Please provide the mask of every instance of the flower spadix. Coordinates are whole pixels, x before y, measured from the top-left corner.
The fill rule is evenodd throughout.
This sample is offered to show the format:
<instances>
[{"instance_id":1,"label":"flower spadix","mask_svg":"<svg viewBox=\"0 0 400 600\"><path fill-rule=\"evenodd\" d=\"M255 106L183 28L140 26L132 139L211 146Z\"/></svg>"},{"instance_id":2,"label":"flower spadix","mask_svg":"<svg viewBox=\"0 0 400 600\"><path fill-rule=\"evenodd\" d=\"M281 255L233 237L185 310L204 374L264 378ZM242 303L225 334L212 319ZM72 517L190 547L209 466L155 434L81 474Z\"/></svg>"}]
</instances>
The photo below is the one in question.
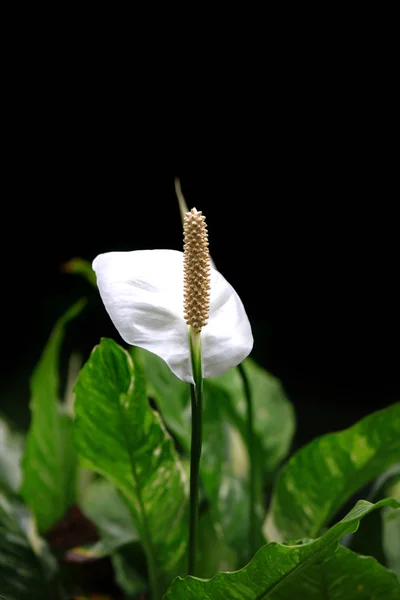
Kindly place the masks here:
<instances>
[{"instance_id":1,"label":"flower spadix","mask_svg":"<svg viewBox=\"0 0 400 600\"><path fill-rule=\"evenodd\" d=\"M205 218L202 214L194 208L189 212L185 214L184 223L184 315L186 323L199 334L203 326L207 325L210 308L210 257L208 249L208 240L207 227L205 223Z\"/></svg>"},{"instance_id":2,"label":"flower spadix","mask_svg":"<svg viewBox=\"0 0 400 600\"><path fill-rule=\"evenodd\" d=\"M181 380L193 383L188 326L201 332L202 366L204 378L216 377L238 364L247 357L254 345L250 324L241 300L233 288L220 273L210 266L206 230L202 214L193 209L188 215L191 226L185 229L185 253L173 250L142 250L127 252L109 252L96 257L93 264L101 297L111 319L125 342L146 349L161 357Z\"/></svg>"}]
</instances>

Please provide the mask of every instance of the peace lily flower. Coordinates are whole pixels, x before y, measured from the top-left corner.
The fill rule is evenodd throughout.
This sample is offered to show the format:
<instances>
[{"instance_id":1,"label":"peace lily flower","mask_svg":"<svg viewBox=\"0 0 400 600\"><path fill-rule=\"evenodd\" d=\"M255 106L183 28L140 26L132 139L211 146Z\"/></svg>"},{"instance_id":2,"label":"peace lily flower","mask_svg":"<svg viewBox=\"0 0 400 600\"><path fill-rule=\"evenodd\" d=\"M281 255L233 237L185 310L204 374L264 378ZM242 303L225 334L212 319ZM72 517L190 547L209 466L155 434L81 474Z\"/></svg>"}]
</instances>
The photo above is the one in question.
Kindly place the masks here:
<instances>
[{"instance_id":1,"label":"peace lily flower","mask_svg":"<svg viewBox=\"0 0 400 600\"><path fill-rule=\"evenodd\" d=\"M247 357L254 345L250 324L241 300L233 288L217 270L209 266L208 241L202 214L193 209L188 213L189 231L185 233L186 249L192 247L192 258L184 257L184 253L173 250L142 250L127 252L110 252L97 256L92 265L97 277L97 282L101 297L111 319L126 343L149 350L163 359L175 375L184 381L194 384L191 355L189 329L201 331L202 377L207 378L215 377L236 366ZM190 232L190 223L194 224ZM190 236L194 236L191 243Z\"/></svg>"},{"instance_id":2,"label":"peace lily flower","mask_svg":"<svg viewBox=\"0 0 400 600\"><path fill-rule=\"evenodd\" d=\"M188 543L188 574L194 575L196 571L197 539L198 535L199 469L202 441L203 378L215 377L242 362L252 350L253 340L250 324L239 296L221 274L211 266L209 253L207 228L203 214L193 209L184 215L184 252L169 250L149 250L126 252L111 252L97 256L93 263L93 269L97 276L97 283L104 304L121 337L128 343L148 350L161 357L177 377L191 384L192 427L190 461L189 536Z\"/></svg>"}]
</instances>

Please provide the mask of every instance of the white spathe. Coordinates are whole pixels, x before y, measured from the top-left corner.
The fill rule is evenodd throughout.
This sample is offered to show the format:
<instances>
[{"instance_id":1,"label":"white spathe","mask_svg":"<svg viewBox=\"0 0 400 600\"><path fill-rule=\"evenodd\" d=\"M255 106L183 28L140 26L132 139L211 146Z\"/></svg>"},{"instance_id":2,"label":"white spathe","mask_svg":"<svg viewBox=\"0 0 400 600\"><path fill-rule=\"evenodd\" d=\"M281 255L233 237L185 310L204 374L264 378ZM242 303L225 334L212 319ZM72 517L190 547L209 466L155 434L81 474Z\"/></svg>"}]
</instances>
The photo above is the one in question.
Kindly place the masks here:
<instances>
[{"instance_id":1,"label":"white spathe","mask_svg":"<svg viewBox=\"0 0 400 600\"><path fill-rule=\"evenodd\" d=\"M173 373L182 380L193 383L188 328L184 320L183 265L183 253L175 250L140 250L128 252L110 252L97 256L92 265L97 277L97 282L101 297L108 313L121 336L128 344L144 348L161 357L168 365ZM253 339L250 323L238 294L219 272L211 268L211 278L209 323L201 330L203 377L208 378L216 377L243 361L253 349Z\"/></svg>"}]
</instances>

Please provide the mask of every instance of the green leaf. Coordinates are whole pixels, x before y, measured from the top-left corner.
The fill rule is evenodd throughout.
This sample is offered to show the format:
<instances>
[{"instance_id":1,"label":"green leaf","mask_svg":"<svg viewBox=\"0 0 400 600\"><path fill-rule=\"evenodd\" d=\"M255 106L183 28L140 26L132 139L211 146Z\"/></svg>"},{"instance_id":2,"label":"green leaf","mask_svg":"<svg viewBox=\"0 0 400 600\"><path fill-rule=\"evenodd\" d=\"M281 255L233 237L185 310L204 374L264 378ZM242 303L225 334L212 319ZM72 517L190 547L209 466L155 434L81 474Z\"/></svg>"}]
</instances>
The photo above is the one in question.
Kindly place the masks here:
<instances>
[{"instance_id":1,"label":"green leaf","mask_svg":"<svg viewBox=\"0 0 400 600\"><path fill-rule=\"evenodd\" d=\"M357 553L374 557L381 564L388 566L383 545L383 527L384 515L386 511L394 512L391 509L387 508L380 511L374 511L364 519L362 527L355 533L343 540L343 545ZM396 497L392 485L400 475L400 463L396 463L375 480L368 494L367 500L375 502L384 498L392 497L400 501L400 497Z\"/></svg>"},{"instance_id":2,"label":"green leaf","mask_svg":"<svg viewBox=\"0 0 400 600\"><path fill-rule=\"evenodd\" d=\"M113 483L122 493L132 512L135 524L143 542L153 583L159 581L161 589L169 581L176 565L186 549L187 513L187 482L172 441L156 412L151 409L147 400L144 379L138 362L112 340L104 339L95 349L81 371L75 387L76 398L75 407L76 420L75 433L76 446L83 461L83 466L101 474Z\"/></svg>"},{"instance_id":3,"label":"green leaf","mask_svg":"<svg viewBox=\"0 0 400 600\"><path fill-rule=\"evenodd\" d=\"M281 472L276 485L264 527L264 532L268 540L279 541L309 537L315 537L354 493L379 475L392 464L400 459L400 402L370 415L353 426L341 432L325 435L316 439L293 455Z\"/></svg>"},{"instance_id":4,"label":"green leaf","mask_svg":"<svg viewBox=\"0 0 400 600\"><path fill-rule=\"evenodd\" d=\"M112 483L104 479L98 479L91 482L85 492L81 501L81 509L85 516L93 522L101 538L101 542L97 542L95 550L102 555L112 554L115 550L124 545L138 540L138 535L132 520L132 515L126 503Z\"/></svg>"},{"instance_id":5,"label":"green leaf","mask_svg":"<svg viewBox=\"0 0 400 600\"><path fill-rule=\"evenodd\" d=\"M101 538L98 542L74 551L90 557L99 558L110 556L114 569L116 581L124 592L127 598L135 598L138 593L147 591L147 584L139 574L145 570L145 566L143 558L143 553L138 543L139 539L138 534L133 524L131 512L125 501L113 484L106 479L98 478L88 485L82 498L80 507L85 516L95 524L97 531Z\"/></svg>"},{"instance_id":6,"label":"green leaf","mask_svg":"<svg viewBox=\"0 0 400 600\"><path fill-rule=\"evenodd\" d=\"M396 600L400 600L400 586L395 575L380 564L376 559L360 555L343 547L341 547L321 564L313 564L300 572L296 579L295 585L289 580L283 583L281 587L276 592L271 594L271 598L275 600L301 600L320 600L326 598L330 600Z\"/></svg>"},{"instance_id":7,"label":"green leaf","mask_svg":"<svg viewBox=\"0 0 400 600\"><path fill-rule=\"evenodd\" d=\"M21 485L22 475L20 463L22 457L24 442L24 436L15 430L0 416L0 489L17 493Z\"/></svg>"},{"instance_id":8,"label":"green leaf","mask_svg":"<svg viewBox=\"0 0 400 600\"><path fill-rule=\"evenodd\" d=\"M228 546L224 537L220 524L214 523L210 511L200 517L199 526L199 530L198 549L196 563L196 570L199 577L207 578L211 577L219 571L233 570L237 566L237 556L234 550Z\"/></svg>"},{"instance_id":9,"label":"green leaf","mask_svg":"<svg viewBox=\"0 0 400 600\"><path fill-rule=\"evenodd\" d=\"M166 425L178 440L184 450L189 451L190 449L190 389L189 384L182 381L172 373L167 364L161 358L150 352L140 348L133 347L129 350L135 358L143 363L146 383L146 388L147 396L155 401Z\"/></svg>"},{"instance_id":10,"label":"green leaf","mask_svg":"<svg viewBox=\"0 0 400 600\"><path fill-rule=\"evenodd\" d=\"M350 549L356 553L373 557L380 563L387 566L382 543L382 521L384 510L380 511L375 511L370 514L364 519L362 527L360 527L356 533L343 540L343 545ZM382 498L388 496L380 496L374 500L377 501Z\"/></svg>"},{"instance_id":11,"label":"green leaf","mask_svg":"<svg viewBox=\"0 0 400 600\"><path fill-rule=\"evenodd\" d=\"M383 519L383 544L387 562L387 565L397 576L400 582L400 509L394 510L386 509Z\"/></svg>"},{"instance_id":12,"label":"green leaf","mask_svg":"<svg viewBox=\"0 0 400 600\"><path fill-rule=\"evenodd\" d=\"M225 406L230 400L225 391L213 385L209 380L204 380L203 438L203 446L200 464L201 478L210 507L211 514L214 522L219 524L226 542L236 550L241 563L249 558L248 540L249 536L248 464L247 450L239 433L226 419ZM259 524L261 529L262 517Z\"/></svg>"},{"instance_id":13,"label":"green leaf","mask_svg":"<svg viewBox=\"0 0 400 600\"><path fill-rule=\"evenodd\" d=\"M251 358L247 358L242 364L248 378L253 401L255 420L254 424L257 444L262 458L262 467L264 474L270 477L289 451L295 428L295 419L293 407L286 396L281 382L258 365ZM242 434L243 438L247 442L247 408L242 379L238 369L232 369L221 376L208 381L214 386L223 389L228 393L230 400L225 407L232 421Z\"/></svg>"},{"instance_id":14,"label":"green leaf","mask_svg":"<svg viewBox=\"0 0 400 600\"><path fill-rule=\"evenodd\" d=\"M31 399L30 406L32 418L22 462L23 476L21 494L35 515L40 533L46 531L62 517L69 505L74 502L76 491L76 456L71 442L72 420L62 409L59 398L59 378L58 365L61 346L64 336L66 324L80 313L85 303L81 300L71 307L59 320L53 330L39 362L34 371L31 381Z\"/></svg>"},{"instance_id":15,"label":"green leaf","mask_svg":"<svg viewBox=\"0 0 400 600\"><path fill-rule=\"evenodd\" d=\"M45 600L51 600L55 599L53 581L57 568L56 562L49 552L45 542L38 536L32 516L26 507L18 500L7 496L0 491L0 595L3 594L7 600L31 600L36 597Z\"/></svg>"},{"instance_id":16,"label":"green leaf","mask_svg":"<svg viewBox=\"0 0 400 600\"><path fill-rule=\"evenodd\" d=\"M196 563L196 569L197 577L204 578L209 578L219 571L233 570L237 568L238 558L237 554L227 543L224 537L220 524L214 522L212 512L208 508L199 518L198 538L197 542ZM187 557L184 556L179 566L178 573L187 573Z\"/></svg>"},{"instance_id":17,"label":"green leaf","mask_svg":"<svg viewBox=\"0 0 400 600\"><path fill-rule=\"evenodd\" d=\"M115 580L125 594L125 600L137 600L139 594L147 591L148 587L146 582L138 572L143 571L142 565L137 565L137 554L136 549L132 544L121 548L111 557L115 575Z\"/></svg>"},{"instance_id":18,"label":"green leaf","mask_svg":"<svg viewBox=\"0 0 400 600\"><path fill-rule=\"evenodd\" d=\"M338 542L345 534L355 531L359 525L360 519L375 509L385 506L399 507L399 503L392 499L387 499L375 504L360 500L355 506L343 519L332 527L322 536L315 540L308 540L292 545L285 545L273 542L260 549L249 564L241 570L231 573L219 573L210 580L203 580L192 577L176 578L165 595L164 600L196 600L209 598L213 600L263 600L270 597L280 597L274 595L281 589L291 589L292 598L297 598L297 584L302 581L302 571L311 565L326 560L338 547ZM358 596L351 596L352 600Z\"/></svg>"},{"instance_id":19,"label":"green leaf","mask_svg":"<svg viewBox=\"0 0 400 600\"><path fill-rule=\"evenodd\" d=\"M220 523L227 542L231 544L238 553L240 561L247 560L262 541L261 528L264 515L264 502L263 485L289 449L294 429L294 414L291 404L285 397L281 383L250 359L246 359L242 366L248 378L253 403L255 436L254 443L256 499L255 513L257 530L261 531L259 539L253 541L253 548L249 548L249 502L248 413L243 380L238 369L233 369L221 376L204 382L204 446L201 463L201 472L207 496L211 502L211 508L215 521Z\"/></svg>"},{"instance_id":20,"label":"green leaf","mask_svg":"<svg viewBox=\"0 0 400 600\"><path fill-rule=\"evenodd\" d=\"M385 508L383 512L383 546L386 557L387 565L397 576L400 582L400 509ZM390 486L389 492L400 502L400 479L397 479L396 483Z\"/></svg>"}]
</instances>

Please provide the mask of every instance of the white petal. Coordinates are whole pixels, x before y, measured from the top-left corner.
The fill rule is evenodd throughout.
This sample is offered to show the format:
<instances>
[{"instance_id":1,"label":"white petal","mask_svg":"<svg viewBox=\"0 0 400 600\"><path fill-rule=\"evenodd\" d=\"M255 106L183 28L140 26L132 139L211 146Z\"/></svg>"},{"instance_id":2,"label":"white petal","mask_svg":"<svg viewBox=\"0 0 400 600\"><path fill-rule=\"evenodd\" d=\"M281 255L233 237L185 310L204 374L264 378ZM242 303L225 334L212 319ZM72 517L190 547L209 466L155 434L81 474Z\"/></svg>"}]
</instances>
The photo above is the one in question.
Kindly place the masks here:
<instances>
[{"instance_id":1,"label":"white petal","mask_svg":"<svg viewBox=\"0 0 400 600\"><path fill-rule=\"evenodd\" d=\"M111 252L97 256L93 262L93 268L96 273L99 291L109 316L125 342L148 350L161 357L168 365L174 374L184 381L193 382L189 345L188 328L183 317L183 264L182 253L174 250L141 250L129 252Z\"/></svg>"},{"instance_id":2,"label":"white petal","mask_svg":"<svg viewBox=\"0 0 400 600\"><path fill-rule=\"evenodd\" d=\"M236 366L250 354L253 346L253 338L250 324L241 300L234 289L218 271L211 269L210 307L209 323L202 329L201 337L202 341L203 373L205 378L215 377Z\"/></svg>"},{"instance_id":3,"label":"white petal","mask_svg":"<svg viewBox=\"0 0 400 600\"><path fill-rule=\"evenodd\" d=\"M183 253L171 250L144 250L129 252L113 252L100 255L93 261L93 268L96 273L99 290L107 311L121 336L127 343L144 348L161 357L168 365L174 374L184 381L193 383L189 343L188 328L183 317ZM208 323L202 330L203 377L215 377L240 363L251 351L253 344L251 328L241 300L232 287L218 271L212 269L211 276L210 316Z\"/></svg>"}]
</instances>

